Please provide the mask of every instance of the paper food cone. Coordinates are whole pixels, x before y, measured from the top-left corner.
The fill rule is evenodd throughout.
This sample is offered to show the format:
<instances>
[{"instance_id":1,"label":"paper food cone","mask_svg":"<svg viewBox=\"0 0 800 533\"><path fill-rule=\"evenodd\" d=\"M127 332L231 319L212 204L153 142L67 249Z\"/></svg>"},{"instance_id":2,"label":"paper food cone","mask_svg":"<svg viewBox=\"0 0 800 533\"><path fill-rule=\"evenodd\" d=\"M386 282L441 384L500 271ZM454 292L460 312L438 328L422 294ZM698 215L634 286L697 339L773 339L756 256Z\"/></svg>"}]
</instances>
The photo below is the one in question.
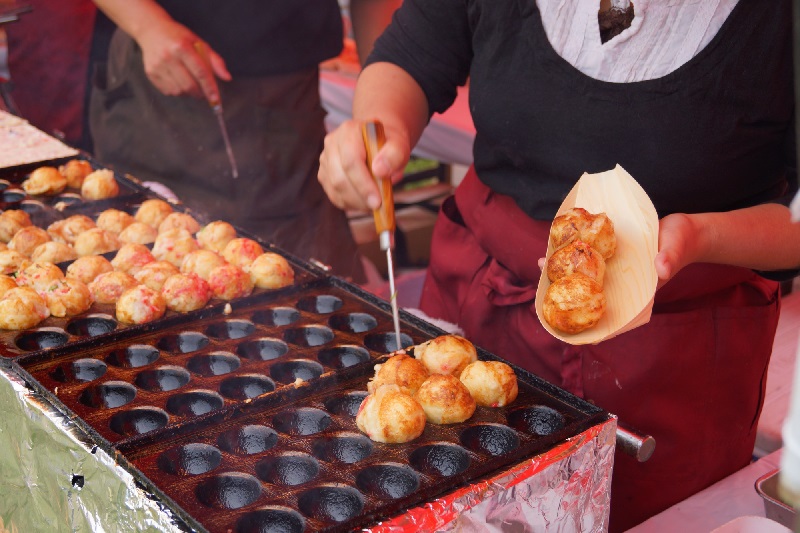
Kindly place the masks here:
<instances>
[{"instance_id":1,"label":"paper food cone","mask_svg":"<svg viewBox=\"0 0 800 533\"><path fill-rule=\"evenodd\" d=\"M654 261L658 248L658 236L659 222L657 213L649 197L641 187L621 166L617 165L613 170L595 174L586 173L579 179L558 210L559 215L574 207L581 207L593 214L605 212L614 225L617 241L617 247L614 256L607 261L604 284L606 311L598 324L577 334L567 334L553 328L543 318L542 303L550 282L545 272L541 277L538 285L535 307L538 318L547 331L557 338L574 345L595 344L647 323L650 319L655 291L658 279L655 270ZM554 250L549 243L546 255L548 261Z\"/></svg>"}]
</instances>

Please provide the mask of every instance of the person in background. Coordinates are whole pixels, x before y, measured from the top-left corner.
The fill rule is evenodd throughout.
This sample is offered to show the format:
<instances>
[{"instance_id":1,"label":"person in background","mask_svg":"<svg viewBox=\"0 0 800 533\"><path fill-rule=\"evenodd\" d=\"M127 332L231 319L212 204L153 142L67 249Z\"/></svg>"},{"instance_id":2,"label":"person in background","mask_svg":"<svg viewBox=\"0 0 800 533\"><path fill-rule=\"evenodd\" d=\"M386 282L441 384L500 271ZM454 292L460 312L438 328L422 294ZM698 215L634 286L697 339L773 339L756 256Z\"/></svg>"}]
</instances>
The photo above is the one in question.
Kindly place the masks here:
<instances>
[{"instance_id":1,"label":"person in background","mask_svg":"<svg viewBox=\"0 0 800 533\"><path fill-rule=\"evenodd\" d=\"M473 167L439 212L420 308L427 316L457 324L473 342L618 415L621 421L654 436L658 447L645 464L618 452L612 478L610 530L623 531L747 465L751 460L780 303L778 271L800 268L800 225L792 225L784 197L796 181L791 5L788 0L771 3L768 9L756 2L614 2L621 31L612 31L599 4L580 0L538 0L525 2L486 0L406 0L378 41L357 83L352 118L326 137L318 178L332 202L340 208L373 209L380 205L378 190L366 166L360 127L364 120L381 120L387 140L372 162L377 177L398 176L432 113L445 111L469 76L470 106L476 128ZM570 346L549 335L535 317L534 301L551 222L567 193L583 173L611 170L619 163L644 187L661 217L655 269L660 280L650 322L597 345Z\"/></svg>"},{"instance_id":2,"label":"person in background","mask_svg":"<svg viewBox=\"0 0 800 533\"><path fill-rule=\"evenodd\" d=\"M324 111L320 103L318 64L340 53L344 44L341 10L336 0L289 2L274 0L252 0L239 2L162 0L95 0L97 5L119 28L111 40L106 74L97 77L91 100L90 122L97 160L144 181L164 183L186 205L211 220L222 219L305 260L316 259L332 267L333 273L359 281L363 275L360 259L345 215L330 204L315 177L324 135ZM352 0L350 10L354 25L366 25L370 30L353 29L356 37L367 36L356 45L368 52L377 33L387 25L400 0ZM220 128L208 102L221 101L239 175L233 177Z\"/></svg>"}]
</instances>

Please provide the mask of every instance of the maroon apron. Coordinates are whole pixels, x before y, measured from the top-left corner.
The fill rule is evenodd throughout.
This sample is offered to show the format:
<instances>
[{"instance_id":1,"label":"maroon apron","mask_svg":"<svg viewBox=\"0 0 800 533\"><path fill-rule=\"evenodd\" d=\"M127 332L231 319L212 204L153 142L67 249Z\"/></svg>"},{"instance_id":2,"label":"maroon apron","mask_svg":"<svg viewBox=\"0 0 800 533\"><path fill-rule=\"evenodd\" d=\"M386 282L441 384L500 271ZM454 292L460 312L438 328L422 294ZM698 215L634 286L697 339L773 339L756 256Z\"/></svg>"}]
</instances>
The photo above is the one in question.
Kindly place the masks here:
<instances>
[{"instance_id":1,"label":"maroon apron","mask_svg":"<svg viewBox=\"0 0 800 533\"><path fill-rule=\"evenodd\" d=\"M550 223L529 218L510 197L492 192L477 177L472 167L454 195L445 202L434 230L431 258L420 308L430 316L458 324L474 343L609 411L630 426L655 437L657 444L653 458L642 464L618 451L612 476L611 531L624 531L747 465L751 459L766 382L767 369L779 313L778 285L744 268L705 264L689 265L657 292L651 320L645 325L596 345L573 346L555 339L538 323L534 302L540 271L536 261L545 255Z\"/></svg>"}]
</instances>

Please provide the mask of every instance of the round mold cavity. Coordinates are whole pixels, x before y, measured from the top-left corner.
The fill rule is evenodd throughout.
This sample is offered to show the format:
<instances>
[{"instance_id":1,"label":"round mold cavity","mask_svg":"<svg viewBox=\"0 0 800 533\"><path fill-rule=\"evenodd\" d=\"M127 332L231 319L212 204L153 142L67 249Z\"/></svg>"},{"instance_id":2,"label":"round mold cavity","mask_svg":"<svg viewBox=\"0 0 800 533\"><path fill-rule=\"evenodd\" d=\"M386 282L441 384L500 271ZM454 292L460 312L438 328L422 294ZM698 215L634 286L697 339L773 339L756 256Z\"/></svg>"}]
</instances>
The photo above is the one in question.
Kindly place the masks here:
<instances>
[{"instance_id":1,"label":"round mold cavity","mask_svg":"<svg viewBox=\"0 0 800 533\"><path fill-rule=\"evenodd\" d=\"M69 339L69 335L62 329L57 327L43 327L20 334L14 341L18 348L27 351L33 351L46 349L61 346L67 343Z\"/></svg>"},{"instance_id":2,"label":"round mold cavity","mask_svg":"<svg viewBox=\"0 0 800 533\"><path fill-rule=\"evenodd\" d=\"M263 480L274 484L292 486L300 485L309 481L318 475L320 469L318 461L307 454L299 452L288 452L261 460L254 466L258 477Z\"/></svg>"},{"instance_id":3,"label":"round mold cavity","mask_svg":"<svg viewBox=\"0 0 800 533\"><path fill-rule=\"evenodd\" d=\"M169 335L164 337L159 341L157 346L161 349L169 352L178 353L190 353L201 349L208 345L209 339L203 333L189 331L180 333L175 335Z\"/></svg>"},{"instance_id":4,"label":"round mold cavity","mask_svg":"<svg viewBox=\"0 0 800 533\"><path fill-rule=\"evenodd\" d=\"M508 416L508 422L510 426L520 431L539 436L544 436L552 434L559 431L564 428L565 424L564 416L556 410L549 407L538 405L514 410Z\"/></svg>"},{"instance_id":5,"label":"round mold cavity","mask_svg":"<svg viewBox=\"0 0 800 533\"><path fill-rule=\"evenodd\" d=\"M164 411L155 407L147 406L121 411L115 414L110 421L110 428L119 435L126 436L134 436L144 434L162 427L166 426L169 421L169 415Z\"/></svg>"},{"instance_id":6,"label":"round mold cavity","mask_svg":"<svg viewBox=\"0 0 800 533\"><path fill-rule=\"evenodd\" d=\"M207 444L199 443L191 443L185 445L173 448L164 452L158 457L157 462L158 468L165 472L175 475L199 475L210 471L218 467L221 462L222 458L221 452L215 447Z\"/></svg>"},{"instance_id":7,"label":"round mold cavity","mask_svg":"<svg viewBox=\"0 0 800 533\"><path fill-rule=\"evenodd\" d=\"M246 337L252 334L255 329L254 323L248 320L240 319L232 319L212 324L206 329L206 334L211 337L217 339L238 339Z\"/></svg>"},{"instance_id":8,"label":"round mold cavity","mask_svg":"<svg viewBox=\"0 0 800 533\"><path fill-rule=\"evenodd\" d=\"M331 462L338 462L348 464L356 463L366 458L372 453L373 447L372 441L364 435L355 433L340 433L334 436L324 437L316 440L312 445L313 454L319 459Z\"/></svg>"},{"instance_id":9,"label":"round mold cavity","mask_svg":"<svg viewBox=\"0 0 800 533\"><path fill-rule=\"evenodd\" d=\"M182 416L200 416L220 408L225 404L223 398L214 392L205 390L195 390L171 396L166 403L166 408L169 413Z\"/></svg>"},{"instance_id":10,"label":"round mold cavity","mask_svg":"<svg viewBox=\"0 0 800 533\"><path fill-rule=\"evenodd\" d=\"M254 476L237 472L230 472L210 477L199 484L195 489L195 493L199 501L209 507L225 509L237 509L249 505L258 499L261 494L261 484Z\"/></svg>"},{"instance_id":11,"label":"round mold cavity","mask_svg":"<svg viewBox=\"0 0 800 533\"><path fill-rule=\"evenodd\" d=\"M298 499L298 508L306 516L327 522L344 522L360 515L364 505L364 496L354 488L345 485L327 484L303 492Z\"/></svg>"},{"instance_id":12,"label":"round mold cavity","mask_svg":"<svg viewBox=\"0 0 800 533\"><path fill-rule=\"evenodd\" d=\"M175 390L187 384L191 380L189 372L181 367L169 365L166 365L155 368L142 371L137 374L134 380L136 386L145 390L153 392L163 392Z\"/></svg>"},{"instance_id":13,"label":"round mold cavity","mask_svg":"<svg viewBox=\"0 0 800 533\"><path fill-rule=\"evenodd\" d=\"M206 377L222 375L235 371L240 367L241 363L238 357L229 352L224 352L220 351L207 354L193 356L187 363L187 368L192 372Z\"/></svg>"},{"instance_id":14,"label":"round mold cavity","mask_svg":"<svg viewBox=\"0 0 800 533\"><path fill-rule=\"evenodd\" d=\"M11 187L11 183L9 181L4 179L0 179L0 191L5 191L5 190L10 188Z\"/></svg>"},{"instance_id":15,"label":"round mold cavity","mask_svg":"<svg viewBox=\"0 0 800 533\"><path fill-rule=\"evenodd\" d=\"M384 333L375 333L367 335L364 340L364 344L371 350L381 353L387 353L396 351L397 347L396 334L393 332L388 332ZM401 331L400 335L401 339L401 346L404 348L414 345L413 339L407 334Z\"/></svg>"},{"instance_id":16,"label":"round mold cavity","mask_svg":"<svg viewBox=\"0 0 800 533\"><path fill-rule=\"evenodd\" d=\"M262 425L246 425L240 428L235 428L224 432L218 436L217 443L222 449L230 453L242 455L250 455L264 452L275 446L278 440L278 436L276 432L273 428Z\"/></svg>"},{"instance_id":17,"label":"round mold cavity","mask_svg":"<svg viewBox=\"0 0 800 533\"><path fill-rule=\"evenodd\" d=\"M238 355L247 359L259 361L260 360L270 360L275 359L287 353L289 349L287 344L283 341L278 339L267 337L241 342L237 348Z\"/></svg>"},{"instance_id":18,"label":"round mold cavity","mask_svg":"<svg viewBox=\"0 0 800 533\"><path fill-rule=\"evenodd\" d=\"M2 191L2 198L3 202L14 204L20 202L27 197L26 193L22 189L10 188Z\"/></svg>"},{"instance_id":19,"label":"round mold cavity","mask_svg":"<svg viewBox=\"0 0 800 533\"><path fill-rule=\"evenodd\" d=\"M66 207L67 206L77 205L83 203L83 199L80 194L68 192L69 193L63 193L57 196L57 203Z\"/></svg>"},{"instance_id":20,"label":"round mold cavity","mask_svg":"<svg viewBox=\"0 0 800 533\"><path fill-rule=\"evenodd\" d=\"M466 448L475 452L497 456L505 454L519 447L520 443L519 438L515 431L506 426L495 424L478 424L462 431L460 437L461 442Z\"/></svg>"},{"instance_id":21,"label":"round mold cavity","mask_svg":"<svg viewBox=\"0 0 800 533\"><path fill-rule=\"evenodd\" d=\"M378 322L373 316L365 313L355 312L355 313L332 315L328 322L331 327L340 331L355 333L363 333L373 329L377 326Z\"/></svg>"},{"instance_id":22,"label":"round mold cavity","mask_svg":"<svg viewBox=\"0 0 800 533\"><path fill-rule=\"evenodd\" d=\"M395 499L402 498L418 490L420 483L419 476L413 469L406 465L386 462L374 464L360 471L356 478L356 484L362 492L373 495L382 499Z\"/></svg>"},{"instance_id":23,"label":"round mold cavity","mask_svg":"<svg viewBox=\"0 0 800 533\"><path fill-rule=\"evenodd\" d=\"M44 212L46 209L45 205L41 201L28 199L21 201L20 206L20 210L24 211L30 215L37 215Z\"/></svg>"},{"instance_id":24,"label":"round mold cavity","mask_svg":"<svg viewBox=\"0 0 800 533\"><path fill-rule=\"evenodd\" d=\"M291 360L289 361L279 362L273 365L270 369L271 377L277 381L283 383L292 383L299 379L307 381L317 378L322 375L324 369L320 364L309 360Z\"/></svg>"},{"instance_id":25,"label":"round mold cavity","mask_svg":"<svg viewBox=\"0 0 800 533\"><path fill-rule=\"evenodd\" d=\"M344 345L322 350L318 354L318 358L321 363L327 366L339 369L346 368L369 360L370 356L369 351L360 346L350 345Z\"/></svg>"},{"instance_id":26,"label":"round mold cavity","mask_svg":"<svg viewBox=\"0 0 800 533\"><path fill-rule=\"evenodd\" d=\"M108 381L103 383L86 388L80 396L79 401L85 405L94 408L106 408L111 409L125 405L131 402L136 396L136 388L124 381Z\"/></svg>"},{"instance_id":27,"label":"round mold cavity","mask_svg":"<svg viewBox=\"0 0 800 533\"><path fill-rule=\"evenodd\" d=\"M269 326L284 326L292 324L299 320L301 315L297 309L290 307L276 307L258 311L252 315L252 320L257 323Z\"/></svg>"},{"instance_id":28,"label":"round mold cavity","mask_svg":"<svg viewBox=\"0 0 800 533\"><path fill-rule=\"evenodd\" d=\"M276 430L285 433L292 435L311 435L324 431L332 422L330 415L324 411L319 409L307 407L303 407L294 409L285 410L273 416L273 424Z\"/></svg>"},{"instance_id":29,"label":"round mold cavity","mask_svg":"<svg viewBox=\"0 0 800 533\"><path fill-rule=\"evenodd\" d=\"M301 327L289 329L283 334L286 341L299 346L310 347L321 346L333 340L335 336L332 330L326 326L316 325L310 325Z\"/></svg>"},{"instance_id":30,"label":"round mold cavity","mask_svg":"<svg viewBox=\"0 0 800 533\"><path fill-rule=\"evenodd\" d=\"M368 394L366 391L354 391L344 394L328 398L324 400L325 408L331 413L344 416L351 416L355 417L361 404Z\"/></svg>"},{"instance_id":31,"label":"round mold cavity","mask_svg":"<svg viewBox=\"0 0 800 533\"><path fill-rule=\"evenodd\" d=\"M240 518L236 525L236 533L303 533L305 530L305 519L297 512L289 508L278 506L266 506L246 514Z\"/></svg>"},{"instance_id":32,"label":"round mold cavity","mask_svg":"<svg viewBox=\"0 0 800 533\"><path fill-rule=\"evenodd\" d=\"M124 348L114 350L106 357L106 361L110 364L118 367L127 368L136 368L146 366L153 363L158 359L160 354L159 350L152 346L143 344L133 344Z\"/></svg>"},{"instance_id":33,"label":"round mold cavity","mask_svg":"<svg viewBox=\"0 0 800 533\"><path fill-rule=\"evenodd\" d=\"M75 336L86 337L93 337L111 332L115 330L117 326L117 321L109 315L101 314L95 314L82 317L77 317L70 320L66 327L67 332Z\"/></svg>"},{"instance_id":34,"label":"round mold cavity","mask_svg":"<svg viewBox=\"0 0 800 533\"><path fill-rule=\"evenodd\" d=\"M254 398L275 390L275 383L268 377L258 374L246 374L225 379L220 384L219 390L221 394L227 398L235 400L242 400Z\"/></svg>"},{"instance_id":35,"label":"round mold cavity","mask_svg":"<svg viewBox=\"0 0 800 533\"><path fill-rule=\"evenodd\" d=\"M343 301L338 297L330 295L320 295L302 298L297 304L297 308L309 312L320 314L327 314L332 313L340 309L343 305Z\"/></svg>"},{"instance_id":36,"label":"round mold cavity","mask_svg":"<svg viewBox=\"0 0 800 533\"><path fill-rule=\"evenodd\" d=\"M469 454L466 450L459 446L447 443L435 443L420 447L413 451L409 458L409 463L414 469L427 474L448 477L456 475L466 471L469 467L471 462Z\"/></svg>"},{"instance_id":37,"label":"round mold cavity","mask_svg":"<svg viewBox=\"0 0 800 533\"><path fill-rule=\"evenodd\" d=\"M58 366L52 371L51 376L54 380L65 383L72 382L89 382L99 378L105 374L107 370L107 365L103 362L99 360L91 358L81 358L68 363L64 363Z\"/></svg>"}]
</instances>

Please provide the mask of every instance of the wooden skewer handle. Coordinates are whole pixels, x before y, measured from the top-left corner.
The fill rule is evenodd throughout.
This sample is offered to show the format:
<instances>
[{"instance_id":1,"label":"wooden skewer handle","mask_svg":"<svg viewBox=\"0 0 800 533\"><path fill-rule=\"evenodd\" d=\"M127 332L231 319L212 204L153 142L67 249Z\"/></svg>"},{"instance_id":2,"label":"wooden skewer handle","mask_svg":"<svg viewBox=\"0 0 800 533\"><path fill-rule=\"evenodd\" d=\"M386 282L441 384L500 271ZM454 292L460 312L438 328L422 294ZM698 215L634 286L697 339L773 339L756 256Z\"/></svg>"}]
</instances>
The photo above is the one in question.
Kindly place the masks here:
<instances>
[{"instance_id":1,"label":"wooden skewer handle","mask_svg":"<svg viewBox=\"0 0 800 533\"><path fill-rule=\"evenodd\" d=\"M395 230L395 223L394 204L391 178L387 177L376 180L382 200L381 206L373 212L376 229L379 235L385 231L387 231L393 234ZM372 163L377 153L385 143L385 136L383 127L381 123L377 121L372 121L362 124L362 136L366 150L366 164L372 173Z\"/></svg>"}]
</instances>

